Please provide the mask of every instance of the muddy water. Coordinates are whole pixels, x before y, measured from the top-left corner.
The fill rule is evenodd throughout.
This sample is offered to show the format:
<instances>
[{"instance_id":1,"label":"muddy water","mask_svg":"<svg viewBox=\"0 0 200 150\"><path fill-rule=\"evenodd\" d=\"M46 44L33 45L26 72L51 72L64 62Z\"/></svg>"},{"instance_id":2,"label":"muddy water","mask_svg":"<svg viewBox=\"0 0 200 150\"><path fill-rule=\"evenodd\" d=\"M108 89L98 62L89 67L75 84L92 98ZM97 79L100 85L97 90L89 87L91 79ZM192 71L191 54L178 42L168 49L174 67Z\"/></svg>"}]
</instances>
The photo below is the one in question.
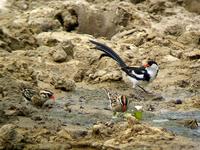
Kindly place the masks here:
<instances>
[{"instance_id":1,"label":"muddy water","mask_svg":"<svg viewBox=\"0 0 200 150\"><path fill-rule=\"evenodd\" d=\"M63 97L58 98L52 108L45 114L48 119L57 120L63 125L73 128L80 128L85 129L89 128L94 124L98 122L108 122L113 120L113 116L112 112L109 107L109 102L106 95L102 89L90 89L78 88L73 92L69 92L65 93ZM143 119L142 121L154 126L163 127L176 134L191 138L200 141L200 128L195 129L191 129L186 127L182 124L176 122L179 121L189 119L195 119L200 123L200 111L185 112L175 111L166 110L153 112L144 111ZM144 104L144 102L132 102L129 111L137 104ZM123 121L123 118L117 118L116 121Z\"/></svg>"},{"instance_id":2,"label":"muddy water","mask_svg":"<svg viewBox=\"0 0 200 150\"><path fill-rule=\"evenodd\" d=\"M180 122L186 120L192 119L196 119L198 123L199 121L200 123L200 111L196 111L182 112L175 112L169 111L164 113L163 113L150 117L146 118L145 117L146 121L155 126L162 127L163 127L173 132L178 135L180 135L194 139L198 141L200 141L200 127L199 127L196 129L191 129L184 126L185 125L180 123ZM198 125L200 125L199 122Z\"/></svg>"},{"instance_id":3,"label":"muddy water","mask_svg":"<svg viewBox=\"0 0 200 150\"><path fill-rule=\"evenodd\" d=\"M53 119L57 119L61 121L63 125L67 125L65 126L71 125L80 126L85 128L89 127L98 121L109 121L112 117L112 113L109 109L109 102L103 90L92 90L80 88L73 92L69 92L65 95L56 100L56 102L52 109L49 112L49 118Z\"/></svg>"}]
</instances>

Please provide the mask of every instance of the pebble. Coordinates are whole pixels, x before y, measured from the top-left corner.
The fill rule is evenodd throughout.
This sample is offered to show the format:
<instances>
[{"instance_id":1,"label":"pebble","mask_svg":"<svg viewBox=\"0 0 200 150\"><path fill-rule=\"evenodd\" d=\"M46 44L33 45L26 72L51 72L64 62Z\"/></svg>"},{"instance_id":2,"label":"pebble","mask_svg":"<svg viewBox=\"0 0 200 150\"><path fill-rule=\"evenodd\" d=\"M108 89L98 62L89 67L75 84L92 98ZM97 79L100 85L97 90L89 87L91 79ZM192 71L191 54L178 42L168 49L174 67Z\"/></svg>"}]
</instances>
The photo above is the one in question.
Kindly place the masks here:
<instances>
[{"instance_id":1,"label":"pebble","mask_svg":"<svg viewBox=\"0 0 200 150\"><path fill-rule=\"evenodd\" d=\"M178 99L175 101L175 104L182 104L182 100Z\"/></svg>"}]
</instances>

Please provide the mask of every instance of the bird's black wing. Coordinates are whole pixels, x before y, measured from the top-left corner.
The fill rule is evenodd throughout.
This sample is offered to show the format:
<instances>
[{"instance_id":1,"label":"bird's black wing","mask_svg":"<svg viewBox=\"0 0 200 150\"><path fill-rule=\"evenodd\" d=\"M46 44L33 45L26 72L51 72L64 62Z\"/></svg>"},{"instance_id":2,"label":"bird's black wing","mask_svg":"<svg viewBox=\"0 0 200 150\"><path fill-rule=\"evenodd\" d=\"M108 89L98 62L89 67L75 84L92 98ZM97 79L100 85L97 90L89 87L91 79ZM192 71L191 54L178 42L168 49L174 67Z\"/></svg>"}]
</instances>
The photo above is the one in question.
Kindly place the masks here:
<instances>
[{"instance_id":1,"label":"bird's black wing","mask_svg":"<svg viewBox=\"0 0 200 150\"><path fill-rule=\"evenodd\" d=\"M91 40L89 41L94 44L95 44L95 48L105 53L101 56L99 57L101 58L105 56L107 56L115 60L119 65L124 72L131 77L136 79L139 80L144 80L148 81L150 79L149 75L145 69L144 67L131 67L127 66L123 60L121 59L119 55L110 48L107 46L101 43ZM142 75L144 76L141 77L141 75ZM139 76L140 75L140 78Z\"/></svg>"},{"instance_id":2,"label":"bird's black wing","mask_svg":"<svg viewBox=\"0 0 200 150\"><path fill-rule=\"evenodd\" d=\"M141 75L146 73L147 71L146 72L145 67L141 66L143 67L127 67L127 69L135 72L136 74Z\"/></svg>"},{"instance_id":3,"label":"bird's black wing","mask_svg":"<svg viewBox=\"0 0 200 150\"><path fill-rule=\"evenodd\" d=\"M149 81L150 80L150 76L145 68L146 67L141 66L143 67L127 67L123 70L127 70L124 72L127 72L128 75L138 80Z\"/></svg>"}]
</instances>

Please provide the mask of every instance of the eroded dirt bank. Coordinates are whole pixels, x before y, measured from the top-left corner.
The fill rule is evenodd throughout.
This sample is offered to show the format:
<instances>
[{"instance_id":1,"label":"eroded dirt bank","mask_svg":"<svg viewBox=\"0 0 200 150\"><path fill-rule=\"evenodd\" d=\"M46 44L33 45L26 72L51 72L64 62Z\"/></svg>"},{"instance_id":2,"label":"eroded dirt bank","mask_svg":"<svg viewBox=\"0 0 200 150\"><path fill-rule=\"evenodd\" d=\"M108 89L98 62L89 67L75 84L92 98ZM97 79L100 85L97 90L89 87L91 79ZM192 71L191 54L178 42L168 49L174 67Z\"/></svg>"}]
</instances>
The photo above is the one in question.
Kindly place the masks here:
<instances>
[{"instance_id":1,"label":"eroded dirt bank","mask_svg":"<svg viewBox=\"0 0 200 150\"><path fill-rule=\"evenodd\" d=\"M200 96L200 23L199 8L200 3L196 0L181 0L177 1L171 0L128 0L122 1L114 0L104 1L100 0L54 1L37 0L31 1L17 0L9 0L0 3L0 82L0 149L108 149L196 149L200 147L198 139L180 135L164 128L155 127L145 122L145 116L143 121L136 121L131 115L111 123L112 114L108 107L109 103L102 88L107 87L127 95L131 102L130 109L135 105L143 105L144 111L149 115L158 115L167 111L184 112L196 111L197 115L195 119L199 122ZM149 59L154 59L159 63L160 69L157 79L145 88L155 94L149 95L137 90L133 90L124 78L116 63L106 57L99 60L100 54L88 40L94 39L110 46L130 65L137 66ZM34 88L44 88L53 91L56 96L56 103L49 102L42 109L25 103L19 88L23 83ZM176 99L183 101L180 105L175 104ZM149 111L150 106L154 111ZM195 130L199 134L199 129Z\"/></svg>"}]
</instances>

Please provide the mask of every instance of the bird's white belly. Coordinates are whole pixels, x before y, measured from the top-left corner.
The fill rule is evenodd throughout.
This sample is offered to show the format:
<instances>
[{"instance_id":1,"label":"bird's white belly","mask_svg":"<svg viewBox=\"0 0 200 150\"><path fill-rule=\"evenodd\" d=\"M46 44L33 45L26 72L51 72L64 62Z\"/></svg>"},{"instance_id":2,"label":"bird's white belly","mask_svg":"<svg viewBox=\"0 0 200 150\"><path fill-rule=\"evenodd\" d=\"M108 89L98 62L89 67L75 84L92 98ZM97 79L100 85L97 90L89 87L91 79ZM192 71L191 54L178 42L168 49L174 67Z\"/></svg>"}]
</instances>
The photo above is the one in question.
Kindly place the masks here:
<instances>
[{"instance_id":1,"label":"bird's white belly","mask_svg":"<svg viewBox=\"0 0 200 150\"><path fill-rule=\"evenodd\" d=\"M143 85L143 86L147 84L148 82L140 80L141 81L136 80L136 79L131 77L124 73L122 74L123 76L123 80L128 84L130 84L134 89L136 86L137 85Z\"/></svg>"},{"instance_id":2,"label":"bird's white belly","mask_svg":"<svg viewBox=\"0 0 200 150\"><path fill-rule=\"evenodd\" d=\"M129 76L128 77L129 80L132 84L133 88L135 88L138 83L139 85L139 81L134 78L133 78Z\"/></svg>"}]
</instances>

